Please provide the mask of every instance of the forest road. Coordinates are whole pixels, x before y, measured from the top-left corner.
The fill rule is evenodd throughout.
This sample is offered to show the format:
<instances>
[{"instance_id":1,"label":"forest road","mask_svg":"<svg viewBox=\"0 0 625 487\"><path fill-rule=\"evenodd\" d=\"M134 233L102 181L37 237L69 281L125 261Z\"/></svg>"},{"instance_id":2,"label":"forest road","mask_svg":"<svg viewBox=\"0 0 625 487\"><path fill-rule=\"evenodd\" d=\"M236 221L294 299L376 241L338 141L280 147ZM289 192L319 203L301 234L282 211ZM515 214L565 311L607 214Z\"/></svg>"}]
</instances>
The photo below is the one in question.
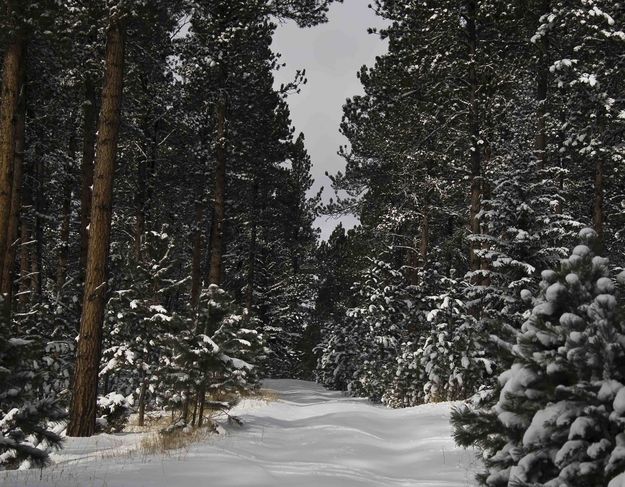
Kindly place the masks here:
<instances>
[{"instance_id":1,"label":"forest road","mask_svg":"<svg viewBox=\"0 0 625 487\"><path fill-rule=\"evenodd\" d=\"M312 382L282 379L264 381L264 387L276 391L280 399L272 402L245 400L232 412L243 420L243 426L228 426L224 435L214 436L185 450L150 456L138 454L104 456L90 460L65 461L42 471L29 471L0 475L0 485L12 486L105 487L360 487L464 487L476 485L473 479L477 463L474 452L456 447L451 436L449 416L453 403L430 404L407 409L393 410L336 392L329 391Z\"/></svg>"}]
</instances>

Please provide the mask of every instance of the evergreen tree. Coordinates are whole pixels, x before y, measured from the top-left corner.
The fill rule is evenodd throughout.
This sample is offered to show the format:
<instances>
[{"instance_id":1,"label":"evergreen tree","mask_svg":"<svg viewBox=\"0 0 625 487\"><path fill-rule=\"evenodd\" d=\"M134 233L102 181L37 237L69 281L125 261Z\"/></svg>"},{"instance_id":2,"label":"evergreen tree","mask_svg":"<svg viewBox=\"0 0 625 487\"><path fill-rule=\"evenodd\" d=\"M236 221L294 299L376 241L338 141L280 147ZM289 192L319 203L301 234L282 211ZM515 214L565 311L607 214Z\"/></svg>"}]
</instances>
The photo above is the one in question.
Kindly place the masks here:
<instances>
[{"instance_id":1,"label":"evergreen tree","mask_svg":"<svg viewBox=\"0 0 625 487\"><path fill-rule=\"evenodd\" d=\"M13 468L24 465L40 467L46 465L49 460L49 449L61 447L61 436L51 428L50 422L58 422L65 418L65 413L50 390L45 390L49 381L44 382L46 369L50 364L46 358L42 345L46 342L42 336L34 335L17 335L13 326L3 317L0 321L0 468Z\"/></svg>"},{"instance_id":2,"label":"evergreen tree","mask_svg":"<svg viewBox=\"0 0 625 487\"><path fill-rule=\"evenodd\" d=\"M586 485L605 485L625 468L619 451L622 432L620 391L624 353L619 334L623 332L623 311L614 281L609 277L608 260L594 255L589 246L597 245L598 236L593 230L585 229L580 232L583 244L576 247L569 258L562 260L556 271L547 270L542 273L541 291L530 316L524 324L513 349L514 361L511 368L500 375L499 385L490 398L483 396L474 408L460 407L452 416L457 441L463 445L476 444L483 453L486 470L479 478L483 485ZM622 273L617 279L620 284L623 280Z\"/></svg>"}]
</instances>

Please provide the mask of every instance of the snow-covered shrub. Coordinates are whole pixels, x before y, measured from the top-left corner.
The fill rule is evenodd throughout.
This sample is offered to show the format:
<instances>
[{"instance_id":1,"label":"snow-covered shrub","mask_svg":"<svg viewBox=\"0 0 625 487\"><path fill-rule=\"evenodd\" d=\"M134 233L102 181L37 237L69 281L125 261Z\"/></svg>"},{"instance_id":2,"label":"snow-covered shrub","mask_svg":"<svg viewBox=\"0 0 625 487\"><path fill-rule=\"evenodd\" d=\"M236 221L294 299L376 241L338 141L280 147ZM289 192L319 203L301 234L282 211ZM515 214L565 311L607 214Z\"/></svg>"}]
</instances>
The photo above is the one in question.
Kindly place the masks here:
<instances>
[{"instance_id":1,"label":"snow-covered shrub","mask_svg":"<svg viewBox=\"0 0 625 487\"><path fill-rule=\"evenodd\" d=\"M202 294L197 314L193 320L175 316L171 323L173 332L164 337L169 351L163 355L160 378L162 394L171 408L177 409L182 408L183 419L188 420L190 401L196 400L201 413L205 403L206 394L240 393L255 390L260 386L261 373L265 350L262 334L247 326L253 326L254 320L241 313L235 313L234 305L227 293L216 285L211 285L207 291Z\"/></svg>"},{"instance_id":2,"label":"snow-covered shrub","mask_svg":"<svg viewBox=\"0 0 625 487\"><path fill-rule=\"evenodd\" d=\"M429 334L425 335L421 345L416 355L424 377L423 393L425 402L462 399L472 395L479 387L487 381L492 372L492 359L486 355L485 345L487 338L476 319L470 315L464 302L453 294L437 296L437 306L427 314L427 321L430 325Z\"/></svg>"},{"instance_id":3,"label":"snow-covered shrub","mask_svg":"<svg viewBox=\"0 0 625 487\"><path fill-rule=\"evenodd\" d=\"M579 234L584 243L576 247L568 259L562 260L556 271L543 271L540 294L530 316L523 325L513 350L515 359L511 368L500 375L497 389L471 407L460 407L452 416L456 439L462 446L475 445L482 450L486 471L478 477L483 485L491 486L600 487L625 470L625 351L625 313L621 286L625 286L625 274L620 274L616 281L609 276L608 260L594 255L590 247L596 237L594 230L584 229Z\"/></svg>"},{"instance_id":4,"label":"snow-covered shrub","mask_svg":"<svg viewBox=\"0 0 625 487\"><path fill-rule=\"evenodd\" d=\"M534 294L538 291L539 273L542 269L553 267L559 260L567 255L568 249L576 240L577 233L582 226L563 210L565 197L558 183L565 175L565 169L549 165L545 167L540 161L527 155L518 154L504 159L495 179L492 183L492 192L482 203L479 215L481 233L470 236L481 262L480 268L467 274L464 279L471 284L463 294L463 299L477 320L478 326L491 336L490 343L485 343L485 351L498 371L507 369L512 363L511 348L530 308L527 299L528 292Z\"/></svg>"},{"instance_id":5,"label":"snow-covered shrub","mask_svg":"<svg viewBox=\"0 0 625 487\"><path fill-rule=\"evenodd\" d=\"M410 299L411 290L406 289L403 275L386 262L378 260L364 274L362 282L355 286L360 305L348 310L340 323L336 324L330 333L326 332L327 341L321 345L321 353L317 370L318 379L328 387L347 390L352 394L367 397L379 401L386 392L395 375L397 358L400 345L408 332L413 303Z\"/></svg>"},{"instance_id":6,"label":"snow-covered shrub","mask_svg":"<svg viewBox=\"0 0 625 487\"><path fill-rule=\"evenodd\" d=\"M492 373L493 364L486 352L485 344L488 338L478 321L468 312L466 304L462 300L464 293L463 283L454 279L442 277L435 273L428 274L431 282L436 279L436 288L445 290L444 294L433 296L425 296L419 304L421 308L419 313L413 313L416 321L413 341L402 342L401 351L396 360L397 364L394 380L383 398L383 402L392 407L401 407L412 406L426 402L460 399L470 396L486 381Z\"/></svg>"},{"instance_id":7,"label":"snow-covered shrub","mask_svg":"<svg viewBox=\"0 0 625 487\"><path fill-rule=\"evenodd\" d=\"M39 336L16 336L4 314L0 312L0 469L21 466L44 466L48 461L48 453L51 448L58 448L61 444L61 437L51 429L52 423L58 422L65 418L65 412L59 405L54 393L46 385L43 379L41 359L46 354L41 345L45 341ZM0 297L0 310L3 302Z\"/></svg>"},{"instance_id":8,"label":"snow-covered shrub","mask_svg":"<svg viewBox=\"0 0 625 487\"><path fill-rule=\"evenodd\" d=\"M99 397L97 403L97 418L96 420L97 430L101 432L114 433L123 431L127 423L133 408L134 402L132 395L126 396L116 392L111 392L104 396Z\"/></svg>"}]
</instances>

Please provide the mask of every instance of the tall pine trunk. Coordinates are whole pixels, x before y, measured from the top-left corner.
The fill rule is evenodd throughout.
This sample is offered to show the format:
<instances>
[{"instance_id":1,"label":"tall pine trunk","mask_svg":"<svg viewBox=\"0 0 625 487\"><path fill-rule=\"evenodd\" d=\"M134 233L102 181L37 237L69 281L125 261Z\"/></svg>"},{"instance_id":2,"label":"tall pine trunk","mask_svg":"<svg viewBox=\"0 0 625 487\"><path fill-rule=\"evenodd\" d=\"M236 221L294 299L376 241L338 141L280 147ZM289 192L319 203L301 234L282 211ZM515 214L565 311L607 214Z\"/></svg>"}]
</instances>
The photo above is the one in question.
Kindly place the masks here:
<instances>
[{"instance_id":1,"label":"tall pine trunk","mask_svg":"<svg viewBox=\"0 0 625 487\"><path fill-rule=\"evenodd\" d=\"M61 222L59 236L59 250L56 281L57 293L61 293L66 281L69 259L69 252L70 244L69 239L70 235L71 213L72 189L71 167L69 162L66 167L66 171L63 192L63 198L61 212ZM69 155L72 161L75 155L74 146L74 134L70 141L70 153Z\"/></svg>"},{"instance_id":2,"label":"tall pine trunk","mask_svg":"<svg viewBox=\"0 0 625 487\"><path fill-rule=\"evenodd\" d=\"M81 169L81 189L80 197L81 201L80 218L80 268L85 270L87 261L88 243L89 237L88 226L90 221L93 177L93 168L95 153L95 144L97 120L97 97L95 85L92 78L88 75L85 80L84 85L85 91L83 109L83 139Z\"/></svg>"},{"instance_id":3,"label":"tall pine trunk","mask_svg":"<svg viewBox=\"0 0 625 487\"><path fill-rule=\"evenodd\" d=\"M12 189L15 146L15 132L20 90L22 85L24 54L24 43L20 35L16 34L5 49L3 63L2 88L0 98L0 276L4 275L4 268L6 260L6 254L10 245L9 238L9 232L11 212ZM8 2L7 9L10 15L13 2Z\"/></svg>"},{"instance_id":4,"label":"tall pine trunk","mask_svg":"<svg viewBox=\"0 0 625 487\"><path fill-rule=\"evenodd\" d=\"M99 364L101 355L102 335L107 276L106 267L109 250L111 226L113 184L118 137L121 117L121 104L123 80L124 46L125 29L121 22L113 22L109 28L107 34L104 81L97 139L97 146L94 171L94 180L84 295L71 405L70 409L71 417L67 432L68 436L91 436L95 431Z\"/></svg>"},{"instance_id":5,"label":"tall pine trunk","mask_svg":"<svg viewBox=\"0 0 625 487\"><path fill-rule=\"evenodd\" d=\"M220 285L222 278L222 261L225 214L226 161L225 136L226 101L222 94L218 103L216 110L216 140L217 144L216 151L216 168L214 194L213 217L213 223L211 227L210 256L210 264L208 284L213 284Z\"/></svg>"},{"instance_id":6,"label":"tall pine trunk","mask_svg":"<svg viewBox=\"0 0 625 487\"><path fill-rule=\"evenodd\" d=\"M22 86L15 128L15 137L13 167L11 204L10 208L9 225L7 231L7 249L4 256L4 263L2 269L0 288L0 294L6 296L7 302L7 310L11 309L13 297L13 289L15 269L16 250L19 242L18 235L18 231L22 202L23 171L24 159L26 102L24 86Z\"/></svg>"}]
</instances>

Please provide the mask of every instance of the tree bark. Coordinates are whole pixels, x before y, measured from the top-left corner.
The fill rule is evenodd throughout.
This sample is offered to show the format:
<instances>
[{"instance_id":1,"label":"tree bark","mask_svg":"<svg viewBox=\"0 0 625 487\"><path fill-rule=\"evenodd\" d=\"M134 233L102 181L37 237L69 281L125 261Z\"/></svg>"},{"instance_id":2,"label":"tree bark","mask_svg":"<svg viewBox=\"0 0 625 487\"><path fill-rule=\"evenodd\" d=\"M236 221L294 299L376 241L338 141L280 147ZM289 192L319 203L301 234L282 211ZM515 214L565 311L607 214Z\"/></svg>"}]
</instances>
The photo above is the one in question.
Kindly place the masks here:
<instances>
[{"instance_id":1,"label":"tree bark","mask_svg":"<svg viewBox=\"0 0 625 487\"><path fill-rule=\"evenodd\" d=\"M201 386L199 393L200 397L199 398L199 405L198 420L197 424L198 428L203 426L204 414L205 407L206 393L205 386Z\"/></svg>"},{"instance_id":2,"label":"tree bark","mask_svg":"<svg viewBox=\"0 0 625 487\"><path fill-rule=\"evenodd\" d=\"M198 305L201 291L201 268L203 240L202 235L202 229L204 218L204 206L202 202L196 202L195 207L195 226L193 236L192 263L191 278L192 285L191 290L190 301L192 309L196 309Z\"/></svg>"},{"instance_id":3,"label":"tree bark","mask_svg":"<svg viewBox=\"0 0 625 487\"><path fill-rule=\"evenodd\" d=\"M220 285L222 278L222 262L223 240L225 217L225 202L226 168L225 129L226 106L225 97L221 96L216 109L216 124L217 128L216 139L217 144L216 153L216 168L214 194L213 219L213 224L211 228L210 257L210 266L208 280L208 285L213 284Z\"/></svg>"},{"instance_id":4,"label":"tree bark","mask_svg":"<svg viewBox=\"0 0 625 487\"><path fill-rule=\"evenodd\" d=\"M111 24L107 33L105 72L97 139L97 146L94 171L94 179L85 285L72 398L70 410L71 417L67 432L68 436L91 436L95 431L98 379L98 373L102 343L102 331L106 293L107 272L106 267L109 250L111 225L113 184L117 146L121 115L121 104L123 80L124 46L125 30L123 24L118 21Z\"/></svg>"},{"instance_id":5,"label":"tree bark","mask_svg":"<svg viewBox=\"0 0 625 487\"><path fill-rule=\"evenodd\" d=\"M15 135L11 197L10 207L9 224L7 231L7 248L4 257L4 263L2 269L0 288L0 294L5 296L7 309L9 313L12 307L16 252L19 241L18 236L18 229L22 204L23 166L24 158L26 102L24 87L22 83L21 93L15 127Z\"/></svg>"},{"instance_id":6,"label":"tree bark","mask_svg":"<svg viewBox=\"0 0 625 487\"><path fill-rule=\"evenodd\" d=\"M85 80L85 98L83 106L83 140L81 170L81 191L80 230L80 268L85 270L87 259L89 234L88 227L90 219L92 192L91 188L93 183L93 168L95 153L95 144L97 120L97 96L94 82L90 76L87 76Z\"/></svg>"},{"instance_id":7,"label":"tree bark","mask_svg":"<svg viewBox=\"0 0 625 487\"><path fill-rule=\"evenodd\" d=\"M0 276L4 275L5 256L10 244L8 235L10 224L14 159L15 149L15 132L20 90L22 85L24 52L24 42L18 33L11 41L4 51L2 83L2 89L0 97ZM10 13L12 2L8 2L8 9Z\"/></svg>"}]
</instances>

